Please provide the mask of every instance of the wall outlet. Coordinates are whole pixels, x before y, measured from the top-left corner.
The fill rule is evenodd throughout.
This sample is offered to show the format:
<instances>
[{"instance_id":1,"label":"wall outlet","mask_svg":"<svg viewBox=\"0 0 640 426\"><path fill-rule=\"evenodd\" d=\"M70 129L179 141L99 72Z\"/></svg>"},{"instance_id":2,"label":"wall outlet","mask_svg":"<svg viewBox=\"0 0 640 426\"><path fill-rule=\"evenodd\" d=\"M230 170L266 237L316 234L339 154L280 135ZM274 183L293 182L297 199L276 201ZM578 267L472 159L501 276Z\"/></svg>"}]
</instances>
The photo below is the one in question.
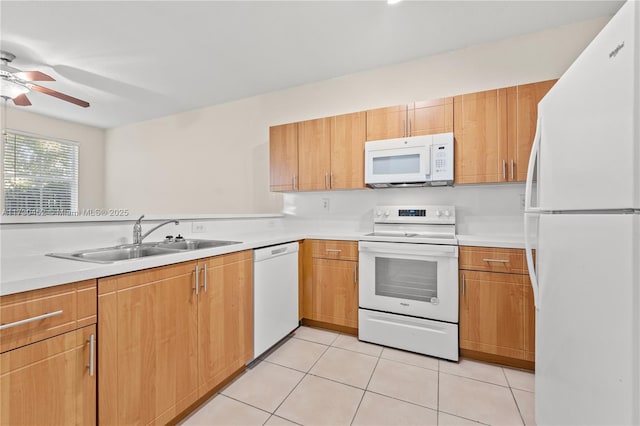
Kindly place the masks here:
<instances>
[{"instance_id":1,"label":"wall outlet","mask_svg":"<svg viewBox=\"0 0 640 426\"><path fill-rule=\"evenodd\" d=\"M206 223L204 222L193 222L192 225L192 232L195 233L202 233L206 232Z\"/></svg>"},{"instance_id":2,"label":"wall outlet","mask_svg":"<svg viewBox=\"0 0 640 426\"><path fill-rule=\"evenodd\" d=\"M322 198L321 200L322 210L326 212L329 212L330 208L330 199L328 198Z\"/></svg>"},{"instance_id":3,"label":"wall outlet","mask_svg":"<svg viewBox=\"0 0 640 426\"><path fill-rule=\"evenodd\" d=\"M525 194L519 194L519 203L520 211L524 211L525 209Z\"/></svg>"}]
</instances>

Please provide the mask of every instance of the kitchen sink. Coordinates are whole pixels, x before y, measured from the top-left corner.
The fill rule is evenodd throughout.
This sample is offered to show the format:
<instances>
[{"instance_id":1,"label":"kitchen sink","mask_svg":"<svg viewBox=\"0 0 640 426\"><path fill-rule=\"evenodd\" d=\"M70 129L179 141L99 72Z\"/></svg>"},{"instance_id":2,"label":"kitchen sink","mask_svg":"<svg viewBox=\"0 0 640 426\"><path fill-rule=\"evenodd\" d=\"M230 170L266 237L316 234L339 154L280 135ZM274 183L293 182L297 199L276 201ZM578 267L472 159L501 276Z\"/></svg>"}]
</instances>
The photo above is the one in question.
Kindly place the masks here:
<instances>
[{"instance_id":1,"label":"kitchen sink","mask_svg":"<svg viewBox=\"0 0 640 426\"><path fill-rule=\"evenodd\" d=\"M97 263L110 263L152 256L185 252L193 250L218 247L242 243L237 241L186 239L178 241L153 242L138 244L132 244L112 247L84 250L68 253L50 253L46 256L82 261Z\"/></svg>"},{"instance_id":2,"label":"kitchen sink","mask_svg":"<svg viewBox=\"0 0 640 426\"><path fill-rule=\"evenodd\" d=\"M241 243L237 241L209 240L193 239L184 239L186 240L155 243L155 247L160 248L166 249L189 250L194 250L207 248L211 248Z\"/></svg>"}]
</instances>

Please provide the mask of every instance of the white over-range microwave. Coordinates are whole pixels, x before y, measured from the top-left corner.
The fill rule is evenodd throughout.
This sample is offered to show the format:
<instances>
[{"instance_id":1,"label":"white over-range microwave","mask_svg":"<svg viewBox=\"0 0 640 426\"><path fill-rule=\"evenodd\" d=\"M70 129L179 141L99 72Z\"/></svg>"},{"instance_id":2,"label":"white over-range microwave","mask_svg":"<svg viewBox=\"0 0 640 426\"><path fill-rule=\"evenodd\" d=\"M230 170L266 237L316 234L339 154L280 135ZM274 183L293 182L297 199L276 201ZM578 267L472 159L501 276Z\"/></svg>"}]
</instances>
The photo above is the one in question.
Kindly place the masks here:
<instances>
[{"instance_id":1,"label":"white over-range microwave","mask_svg":"<svg viewBox=\"0 0 640 426\"><path fill-rule=\"evenodd\" d=\"M454 151L454 145L453 132L446 133L366 142L365 147L365 182L369 187L378 188L416 186L437 186L452 185L454 177L453 171Z\"/></svg>"}]
</instances>

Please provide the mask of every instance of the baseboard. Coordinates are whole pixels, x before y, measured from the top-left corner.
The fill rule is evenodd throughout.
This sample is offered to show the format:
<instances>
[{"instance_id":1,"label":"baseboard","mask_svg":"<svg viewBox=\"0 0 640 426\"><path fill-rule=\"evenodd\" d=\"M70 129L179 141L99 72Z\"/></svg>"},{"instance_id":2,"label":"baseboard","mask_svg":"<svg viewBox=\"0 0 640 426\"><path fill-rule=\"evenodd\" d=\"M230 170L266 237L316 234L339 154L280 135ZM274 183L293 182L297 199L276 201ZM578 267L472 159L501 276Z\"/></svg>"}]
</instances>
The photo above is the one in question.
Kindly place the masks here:
<instances>
[{"instance_id":1,"label":"baseboard","mask_svg":"<svg viewBox=\"0 0 640 426\"><path fill-rule=\"evenodd\" d=\"M462 357L506 366L535 371L535 362L519 359L512 358L465 349L460 349L460 354Z\"/></svg>"},{"instance_id":2,"label":"baseboard","mask_svg":"<svg viewBox=\"0 0 640 426\"><path fill-rule=\"evenodd\" d=\"M301 325L312 327L325 329L339 332L356 336L358 335L358 329L350 327L319 321L303 318L301 321Z\"/></svg>"}]
</instances>

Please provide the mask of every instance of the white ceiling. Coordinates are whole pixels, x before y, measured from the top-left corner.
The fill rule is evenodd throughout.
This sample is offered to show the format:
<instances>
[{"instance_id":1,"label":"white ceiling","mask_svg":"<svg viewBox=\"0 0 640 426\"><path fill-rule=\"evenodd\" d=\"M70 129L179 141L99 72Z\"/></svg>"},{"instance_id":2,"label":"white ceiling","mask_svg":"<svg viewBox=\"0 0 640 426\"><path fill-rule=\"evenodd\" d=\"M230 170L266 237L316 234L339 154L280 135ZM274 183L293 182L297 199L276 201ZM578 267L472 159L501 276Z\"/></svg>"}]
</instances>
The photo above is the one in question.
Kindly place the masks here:
<instances>
[{"instance_id":1,"label":"white ceiling","mask_svg":"<svg viewBox=\"0 0 640 426\"><path fill-rule=\"evenodd\" d=\"M58 80L42 85L91 102L91 107L84 109L39 93L30 93L31 111L98 127L109 128L356 72L416 59L438 53L616 13L622 1L408 1L391 6L384 1L256 1L138 1L34 2L0 1L0 41L2 48L18 56L12 65L23 70L41 70Z\"/></svg>"}]
</instances>

